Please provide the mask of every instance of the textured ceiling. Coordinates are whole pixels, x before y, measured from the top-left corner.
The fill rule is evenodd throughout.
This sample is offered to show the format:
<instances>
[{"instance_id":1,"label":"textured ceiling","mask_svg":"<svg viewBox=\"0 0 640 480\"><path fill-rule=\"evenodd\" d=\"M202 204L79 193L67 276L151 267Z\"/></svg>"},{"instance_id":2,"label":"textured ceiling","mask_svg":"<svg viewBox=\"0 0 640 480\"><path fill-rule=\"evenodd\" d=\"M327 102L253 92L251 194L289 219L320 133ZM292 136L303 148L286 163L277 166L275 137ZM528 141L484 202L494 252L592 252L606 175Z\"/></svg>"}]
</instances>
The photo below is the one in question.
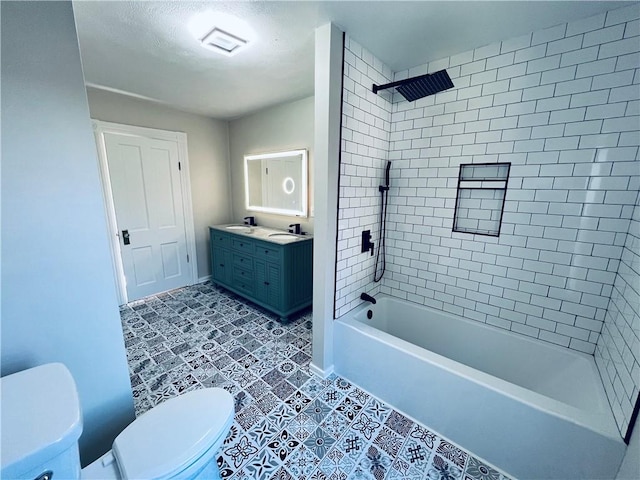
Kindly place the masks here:
<instances>
[{"instance_id":1,"label":"textured ceiling","mask_svg":"<svg viewBox=\"0 0 640 480\"><path fill-rule=\"evenodd\" d=\"M233 119L266 107L313 95L314 43L314 28L332 21L395 71L401 70L497 41L623 6L629 2L575 1L554 2L548 1L361 1L357 2L335 1L318 2L234 1L188 2L181 1L73 1L87 84L157 101L183 110L223 119ZM202 48L186 27L195 13L208 11L231 14L249 23L258 37L251 47L233 57L226 57Z\"/></svg>"}]
</instances>

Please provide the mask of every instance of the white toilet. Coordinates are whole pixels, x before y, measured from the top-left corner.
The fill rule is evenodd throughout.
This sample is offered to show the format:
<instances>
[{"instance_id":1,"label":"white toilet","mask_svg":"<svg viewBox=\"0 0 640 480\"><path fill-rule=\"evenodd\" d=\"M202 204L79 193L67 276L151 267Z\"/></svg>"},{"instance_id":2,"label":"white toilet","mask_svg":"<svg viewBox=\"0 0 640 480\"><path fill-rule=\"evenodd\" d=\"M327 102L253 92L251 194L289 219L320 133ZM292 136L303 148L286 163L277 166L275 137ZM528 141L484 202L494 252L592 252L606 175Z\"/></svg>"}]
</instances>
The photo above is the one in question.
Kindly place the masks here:
<instances>
[{"instance_id":1,"label":"white toilet","mask_svg":"<svg viewBox=\"0 0 640 480\"><path fill-rule=\"evenodd\" d=\"M111 450L81 471L77 441L82 431L82 419L76 385L70 373L62 363L51 363L0 378L1 406L1 465L0 476L3 480L14 479L54 480L73 479L220 479L216 459L216 455L232 424L234 413L233 397L224 389L208 388L189 392L164 402L140 416L120 433L114 441Z\"/></svg>"}]
</instances>

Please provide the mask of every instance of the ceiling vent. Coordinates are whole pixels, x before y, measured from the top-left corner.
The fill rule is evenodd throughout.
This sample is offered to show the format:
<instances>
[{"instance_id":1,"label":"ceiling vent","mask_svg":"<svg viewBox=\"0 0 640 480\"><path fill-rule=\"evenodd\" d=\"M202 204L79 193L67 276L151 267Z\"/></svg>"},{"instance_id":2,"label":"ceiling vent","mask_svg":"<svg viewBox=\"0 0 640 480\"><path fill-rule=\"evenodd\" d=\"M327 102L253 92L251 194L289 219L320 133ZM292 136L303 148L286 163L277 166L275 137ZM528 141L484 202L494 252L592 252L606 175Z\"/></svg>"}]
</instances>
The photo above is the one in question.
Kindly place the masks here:
<instances>
[{"instance_id":1,"label":"ceiling vent","mask_svg":"<svg viewBox=\"0 0 640 480\"><path fill-rule=\"evenodd\" d=\"M234 55L248 45L248 41L221 29L216 26L212 31L207 34L201 41L203 47L210 49L228 56L232 56Z\"/></svg>"}]
</instances>

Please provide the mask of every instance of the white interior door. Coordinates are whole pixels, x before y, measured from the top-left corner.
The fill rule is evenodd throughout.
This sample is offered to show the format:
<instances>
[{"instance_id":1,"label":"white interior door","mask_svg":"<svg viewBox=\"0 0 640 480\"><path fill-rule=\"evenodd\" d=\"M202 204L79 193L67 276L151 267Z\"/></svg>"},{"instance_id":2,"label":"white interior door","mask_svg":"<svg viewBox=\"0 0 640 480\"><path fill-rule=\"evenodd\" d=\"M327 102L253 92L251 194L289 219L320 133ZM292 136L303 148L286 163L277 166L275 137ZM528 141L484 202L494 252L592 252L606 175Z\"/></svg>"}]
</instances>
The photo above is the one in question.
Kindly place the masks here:
<instances>
[{"instance_id":1,"label":"white interior door","mask_svg":"<svg viewBox=\"0 0 640 480\"><path fill-rule=\"evenodd\" d=\"M189 264L178 149L178 141L167 140L106 131L103 136L109 180L119 241L119 249L126 286L127 301L131 301L160 292L188 285L192 279L192 272Z\"/></svg>"}]
</instances>

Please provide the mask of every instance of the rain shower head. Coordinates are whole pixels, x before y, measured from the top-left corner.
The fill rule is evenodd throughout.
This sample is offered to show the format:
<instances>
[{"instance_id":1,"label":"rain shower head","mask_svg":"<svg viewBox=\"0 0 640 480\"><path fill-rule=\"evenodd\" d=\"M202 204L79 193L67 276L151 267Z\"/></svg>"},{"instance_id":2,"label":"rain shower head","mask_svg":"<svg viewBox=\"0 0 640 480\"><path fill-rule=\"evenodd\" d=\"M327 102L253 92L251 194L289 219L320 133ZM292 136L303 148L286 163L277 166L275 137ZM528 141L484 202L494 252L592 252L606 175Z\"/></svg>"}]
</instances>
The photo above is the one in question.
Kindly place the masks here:
<instances>
[{"instance_id":1,"label":"rain shower head","mask_svg":"<svg viewBox=\"0 0 640 480\"><path fill-rule=\"evenodd\" d=\"M414 101L419 99L454 87L454 85L445 69L434 73L423 75L383 85L373 85L373 92L376 93L380 90L396 87L396 90L408 101Z\"/></svg>"},{"instance_id":2,"label":"rain shower head","mask_svg":"<svg viewBox=\"0 0 640 480\"><path fill-rule=\"evenodd\" d=\"M451 88L454 86L446 70L442 70L431 74L412 78L408 83L397 86L397 90L406 100L411 101L443 91Z\"/></svg>"}]
</instances>

